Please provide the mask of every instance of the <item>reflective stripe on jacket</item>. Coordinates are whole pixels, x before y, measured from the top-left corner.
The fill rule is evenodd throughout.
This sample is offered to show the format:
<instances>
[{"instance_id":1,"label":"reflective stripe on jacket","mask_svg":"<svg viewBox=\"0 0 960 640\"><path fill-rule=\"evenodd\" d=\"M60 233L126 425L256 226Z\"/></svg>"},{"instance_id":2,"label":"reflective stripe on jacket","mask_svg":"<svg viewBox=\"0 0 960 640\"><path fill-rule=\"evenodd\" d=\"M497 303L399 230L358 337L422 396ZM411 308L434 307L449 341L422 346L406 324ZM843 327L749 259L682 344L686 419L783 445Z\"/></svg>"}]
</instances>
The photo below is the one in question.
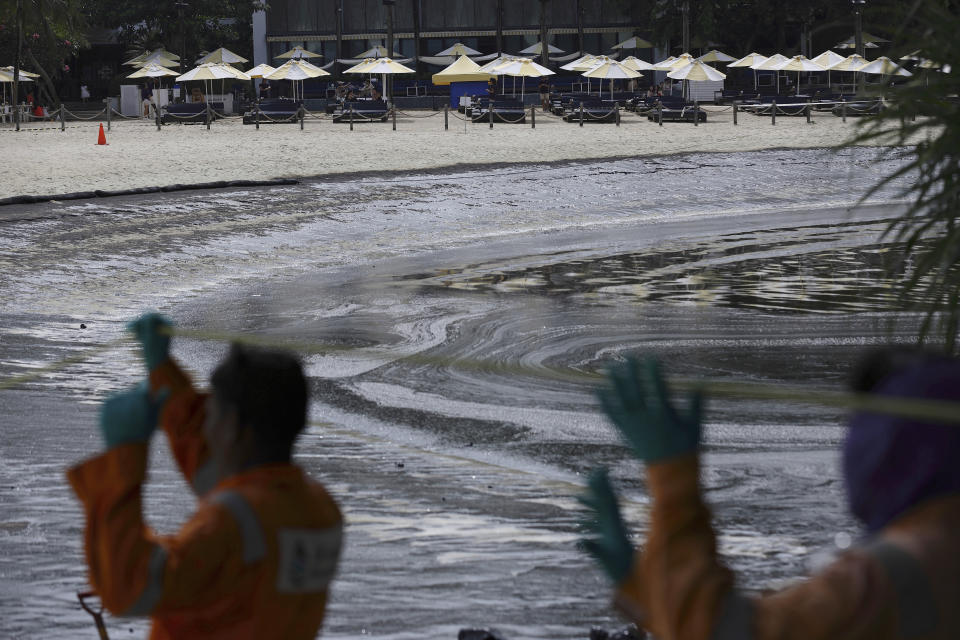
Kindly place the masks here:
<instances>
[{"instance_id":1,"label":"reflective stripe on jacket","mask_svg":"<svg viewBox=\"0 0 960 640\"><path fill-rule=\"evenodd\" d=\"M120 445L68 471L68 479L82 502L86 517L85 547L91 582L110 611L120 615L150 615L153 619L151 638L315 638L323 622L329 584L335 573L342 544L342 519L337 505L322 486L292 464L262 465L228 477L210 489L197 485L208 459L200 429L203 422L204 399L194 392L186 376L170 362L151 382L168 384L173 391L161 418L177 462L201 497L196 512L174 536L157 536L143 523L140 490L146 474L147 444Z\"/></svg>"},{"instance_id":2,"label":"reflective stripe on jacket","mask_svg":"<svg viewBox=\"0 0 960 640\"><path fill-rule=\"evenodd\" d=\"M718 560L709 511L701 499L697 458L691 456L648 466L648 486L652 499L650 534L643 551L637 553L631 573L617 589L616 605L660 640L889 640L905 638L937 640L960 637L960 507L960 494L931 499L897 518L867 545L846 552L824 570L801 583L776 593L753 598L736 593L732 573Z\"/></svg>"}]
</instances>

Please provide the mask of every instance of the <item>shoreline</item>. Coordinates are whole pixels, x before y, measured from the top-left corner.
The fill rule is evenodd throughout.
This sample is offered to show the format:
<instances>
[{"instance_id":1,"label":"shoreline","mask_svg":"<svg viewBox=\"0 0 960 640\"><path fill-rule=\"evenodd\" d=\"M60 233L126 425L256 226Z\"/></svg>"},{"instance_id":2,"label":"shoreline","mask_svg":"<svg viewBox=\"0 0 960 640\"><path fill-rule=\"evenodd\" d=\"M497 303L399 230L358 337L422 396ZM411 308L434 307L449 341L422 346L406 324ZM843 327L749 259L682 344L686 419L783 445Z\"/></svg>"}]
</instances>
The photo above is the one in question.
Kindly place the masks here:
<instances>
[{"instance_id":1,"label":"shoreline","mask_svg":"<svg viewBox=\"0 0 960 640\"><path fill-rule=\"evenodd\" d=\"M807 149L837 149L857 131L857 122L825 114L809 125L804 118L780 118L775 127L764 117L743 115L734 127L731 112L706 110L711 120L697 127L684 123L668 123L661 127L631 113L623 116L620 126L595 124L582 127L539 113L535 130L528 125L481 125L452 123L445 131L442 119L400 117L395 132L388 123L368 123L350 132L345 126L324 121L310 122L303 131L297 125L254 128L236 121L218 121L209 132L203 126L169 125L158 132L152 121L118 122L107 135L109 146L94 145L98 122L62 131L48 127L0 131L0 140L17 142L5 149L8 161L15 169L0 186L0 203L7 199L38 200L78 199L76 194L102 193L146 189L161 191L230 187L229 182L289 181L314 182L360 180L376 176L404 176L425 172L436 174L536 165L551 166L642 157L659 158L698 153Z\"/></svg>"}]
</instances>

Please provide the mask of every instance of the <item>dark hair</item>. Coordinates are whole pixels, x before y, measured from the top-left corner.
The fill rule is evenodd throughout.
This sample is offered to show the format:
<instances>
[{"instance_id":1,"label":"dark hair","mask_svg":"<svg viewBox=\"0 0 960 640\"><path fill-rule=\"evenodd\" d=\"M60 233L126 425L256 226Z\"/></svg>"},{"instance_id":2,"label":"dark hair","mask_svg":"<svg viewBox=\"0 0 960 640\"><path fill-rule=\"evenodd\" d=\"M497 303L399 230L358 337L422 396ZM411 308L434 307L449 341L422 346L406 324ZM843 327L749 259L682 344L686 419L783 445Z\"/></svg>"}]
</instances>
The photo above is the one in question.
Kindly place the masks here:
<instances>
[{"instance_id":1,"label":"dark hair","mask_svg":"<svg viewBox=\"0 0 960 640\"><path fill-rule=\"evenodd\" d=\"M305 425L307 412L307 393L306 382L300 361L293 355L282 351L271 351L247 347L234 343L224 361L216 368L211 377L214 398L218 402L237 411L239 425L252 428L257 447L271 454L288 455L296 438Z\"/></svg>"}]
</instances>

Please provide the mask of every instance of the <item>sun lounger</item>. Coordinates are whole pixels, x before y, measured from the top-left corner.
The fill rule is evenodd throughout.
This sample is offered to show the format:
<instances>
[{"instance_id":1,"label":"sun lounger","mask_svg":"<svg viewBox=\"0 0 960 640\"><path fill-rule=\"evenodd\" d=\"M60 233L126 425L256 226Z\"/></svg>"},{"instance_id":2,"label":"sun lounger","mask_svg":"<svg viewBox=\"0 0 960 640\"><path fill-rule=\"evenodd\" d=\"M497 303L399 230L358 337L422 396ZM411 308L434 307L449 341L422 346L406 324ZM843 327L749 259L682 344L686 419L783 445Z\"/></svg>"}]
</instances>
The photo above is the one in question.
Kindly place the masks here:
<instances>
[{"instance_id":1,"label":"sun lounger","mask_svg":"<svg viewBox=\"0 0 960 640\"><path fill-rule=\"evenodd\" d=\"M190 124L205 123L207 116L207 103L193 102L187 103L179 103L169 104L164 107L164 112L161 119L164 124L177 123ZM224 102L209 102L211 119L219 119L224 110Z\"/></svg>"},{"instance_id":2,"label":"sun lounger","mask_svg":"<svg viewBox=\"0 0 960 640\"><path fill-rule=\"evenodd\" d=\"M564 121L579 123L581 118L581 105L582 107L583 123L611 123L616 121L616 111L613 104L606 104L601 100L595 97L590 100L583 100L571 105L572 108L563 116Z\"/></svg>"},{"instance_id":3,"label":"sun lounger","mask_svg":"<svg viewBox=\"0 0 960 640\"><path fill-rule=\"evenodd\" d=\"M698 122L707 122L707 117L706 112L691 105L685 105L679 108L672 107L670 108L664 107L662 111L662 122L693 122L696 116ZM657 122L661 116L661 112L657 109L647 112L647 120Z\"/></svg>"},{"instance_id":4,"label":"sun lounger","mask_svg":"<svg viewBox=\"0 0 960 640\"><path fill-rule=\"evenodd\" d=\"M262 124L287 123L293 123L298 121L301 102L283 98L264 100L259 103L259 119L257 116L257 108L251 109L243 114L243 124L254 124L258 121Z\"/></svg>"},{"instance_id":5,"label":"sun lounger","mask_svg":"<svg viewBox=\"0 0 960 640\"><path fill-rule=\"evenodd\" d=\"M386 122L389 112L386 102L379 100L360 100L356 101L345 102L340 110L334 113L333 118L334 122L352 122L356 123L369 122Z\"/></svg>"},{"instance_id":6,"label":"sun lounger","mask_svg":"<svg viewBox=\"0 0 960 640\"><path fill-rule=\"evenodd\" d=\"M494 98L492 102L493 121L508 124L520 124L525 123L526 111L518 100ZM480 99L477 103L473 103L470 115L472 121L476 123L489 122L491 106L491 101L487 99Z\"/></svg>"}]
</instances>

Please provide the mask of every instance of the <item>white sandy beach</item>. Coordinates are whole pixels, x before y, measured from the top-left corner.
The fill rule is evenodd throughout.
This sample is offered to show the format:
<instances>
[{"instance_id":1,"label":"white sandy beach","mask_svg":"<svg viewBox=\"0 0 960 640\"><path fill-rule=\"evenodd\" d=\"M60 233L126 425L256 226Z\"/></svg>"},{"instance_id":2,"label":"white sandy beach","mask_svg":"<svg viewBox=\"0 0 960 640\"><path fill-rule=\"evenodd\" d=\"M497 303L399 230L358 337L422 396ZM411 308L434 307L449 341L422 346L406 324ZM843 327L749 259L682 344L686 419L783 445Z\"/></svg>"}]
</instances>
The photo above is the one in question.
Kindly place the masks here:
<instances>
[{"instance_id":1,"label":"white sandy beach","mask_svg":"<svg viewBox=\"0 0 960 640\"><path fill-rule=\"evenodd\" d=\"M538 111L535 126L496 124L491 131L486 124L465 123L450 114L450 130L443 130L443 112L416 112L398 117L396 132L389 122L357 124L351 133L347 124L335 124L328 118L307 120L303 131L298 124L264 125L258 130L235 119L215 122L209 132L204 125L169 125L158 132L152 121L115 121L107 135L108 146L96 146L98 122L68 122L66 131L60 131L58 123L28 124L18 133L9 125L0 126L0 148L7 171L0 185L0 197L57 194L98 189L108 190L227 180L308 177L353 172L432 169L466 163L541 162L706 151L744 151L777 148L817 148L834 146L849 138L857 129L857 119L842 120L828 113L815 114L811 125L802 117L778 117L775 127L768 118L741 113L735 127L730 107L707 107L709 122L696 127L691 123L666 123L662 126L625 111L620 128L610 124L587 124L582 127Z\"/></svg>"}]
</instances>

